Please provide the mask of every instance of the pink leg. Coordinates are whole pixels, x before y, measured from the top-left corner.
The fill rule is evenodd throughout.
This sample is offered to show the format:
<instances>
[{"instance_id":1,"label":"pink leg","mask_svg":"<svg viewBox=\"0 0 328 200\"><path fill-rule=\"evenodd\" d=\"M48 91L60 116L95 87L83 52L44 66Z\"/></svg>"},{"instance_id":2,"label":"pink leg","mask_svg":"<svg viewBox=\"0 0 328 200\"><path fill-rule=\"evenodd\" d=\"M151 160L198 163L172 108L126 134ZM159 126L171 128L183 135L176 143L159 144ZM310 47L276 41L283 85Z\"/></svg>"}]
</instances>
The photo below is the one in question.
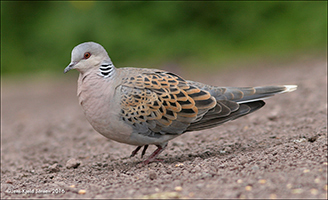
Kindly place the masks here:
<instances>
[{"instance_id":1,"label":"pink leg","mask_svg":"<svg viewBox=\"0 0 328 200\"><path fill-rule=\"evenodd\" d=\"M155 145L158 147L144 162L143 160L143 164L147 165L150 161L151 162L156 161L157 156L166 148L167 144L167 142L163 147L159 145Z\"/></svg>"}]
</instances>

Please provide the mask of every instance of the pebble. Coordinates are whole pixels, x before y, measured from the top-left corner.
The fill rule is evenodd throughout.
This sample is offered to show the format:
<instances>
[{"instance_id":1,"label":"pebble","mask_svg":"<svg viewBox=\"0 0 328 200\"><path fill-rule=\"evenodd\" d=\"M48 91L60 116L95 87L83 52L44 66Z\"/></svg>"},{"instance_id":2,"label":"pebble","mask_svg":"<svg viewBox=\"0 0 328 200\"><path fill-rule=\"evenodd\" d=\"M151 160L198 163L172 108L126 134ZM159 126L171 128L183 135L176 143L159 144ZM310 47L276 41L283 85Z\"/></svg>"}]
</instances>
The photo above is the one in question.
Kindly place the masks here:
<instances>
[{"instance_id":1,"label":"pebble","mask_svg":"<svg viewBox=\"0 0 328 200\"><path fill-rule=\"evenodd\" d=\"M173 189L176 191L182 191L182 187L181 186L177 186Z\"/></svg>"},{"instance_id":2,"label":"pebble","mask_svg":"<svg viewBox=\"0 0 328 200\"><path fill-rule=\"evenodd\" d=\"M295 143L300 143L308 141L304 138L300 138L302 139L297 139L296 141L296 139L292 141Z\"/></svg>"},{"instance_id":3,"label":"pebble","mask_svg":"<svg viewBox=\"0 0 328 200\"><path fill-rule=\"evenodd\" d=\"M48 171L51 173L55 173L60 171L59 166L56 162L55 164L51 165L48 167Z\"/></svg>"},{"instance_id":4,"label":"pebble","mask_svg":"<svg viewBox=\"0 0 328 200\"><path fill-rule=\"evenodd\" d=\"M265 184L266 182L266 180L264 179L260 179L258 182L261 184Z\"/></svg>"},{"instance_id":5,"label":"pebble","mask_svg":"<svg viewBox=\"0 0 328 200\"><path fill-rule=\"evenodd\" d=\"M69 169L74 168L74 169L78 167L79 165L80 167L81 161L74 158L72 158L68 160L66 164L66 168Z\"/></svg>"},{"instance_id":6,"label":"pebble","mask_svg":"<svg viewBox=\"0 0 328 200\"><path fill-rule=\"evenodd\" d=\"M153 171L149 172L149 177L152 181L153 180L157 178L157 174Z\"/></svg>"},{"instance_id":7,"label":"pebble","mask_svg":"<svg viewBox=\"0 0 328 200\"><path fill-rule=\"evenodd\" d=\"M183 163L179 163L174 166L176 167L181 167L181 168L185 165Z\"/></svg>"},{"instance_id":8,"label":"pebble","mask_svg":"<svg viewBox=\"0 0 328 200\"><path fill-rule=\"evenodd\" d=\"M252 190L252 186L246 186L245 189L247 191L251 191Z\"/></svg>"},{"instance_id":9,"label":"pebble","mask_svg":"<svg viewBox=\"0 0 328 200\"><path fill-rule=\"evenodd\" d=\"M78 194L85 194L86 192L86 190L80 190L79 189Z\"/></svg>"}]
</instances>

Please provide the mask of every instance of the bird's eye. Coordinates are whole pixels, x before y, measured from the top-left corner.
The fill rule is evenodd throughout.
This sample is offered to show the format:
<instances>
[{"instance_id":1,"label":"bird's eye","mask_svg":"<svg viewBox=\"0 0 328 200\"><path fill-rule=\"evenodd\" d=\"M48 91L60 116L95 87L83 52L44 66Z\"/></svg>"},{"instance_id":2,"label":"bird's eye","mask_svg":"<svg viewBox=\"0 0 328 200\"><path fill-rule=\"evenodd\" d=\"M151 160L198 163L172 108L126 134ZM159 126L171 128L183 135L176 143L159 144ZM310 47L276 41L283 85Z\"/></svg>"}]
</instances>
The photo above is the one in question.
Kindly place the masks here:
<instances>
[{"instance_id":1,"label":"bird's eye","mask_svg":"<svg viewBox=\"0 0 328 200\"><path fill-rule=\"evenodd\" d=\"M91 55L91 53L87 52L84 54L84 59L88 59Z\"/></svg>"}]
</instances>

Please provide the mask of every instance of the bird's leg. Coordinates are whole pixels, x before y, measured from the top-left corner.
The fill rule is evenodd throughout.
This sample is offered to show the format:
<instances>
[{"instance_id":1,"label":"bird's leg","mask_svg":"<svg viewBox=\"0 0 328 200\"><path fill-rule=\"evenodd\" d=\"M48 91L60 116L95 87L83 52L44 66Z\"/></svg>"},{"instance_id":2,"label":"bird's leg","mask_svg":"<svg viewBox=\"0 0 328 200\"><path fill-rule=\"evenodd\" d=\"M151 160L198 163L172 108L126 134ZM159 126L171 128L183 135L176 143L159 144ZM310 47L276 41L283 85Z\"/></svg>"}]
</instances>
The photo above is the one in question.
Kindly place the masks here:
<instances>
[{"instance_id":1,"label":"bird's leg","mask_svg":"<svg viewBox=\"0 0 328 200\"><path fill-rule=\"evenodd\" d=\"M143 160L143 164L145 164L145 165L149 163L150 162L158 160L155 158L166 148L167 144L166 142L166 144L162 146L160 145L155 145L158 147L144 162Z\"/></svg>"},{"instance_id":2,"label":"bird's leg","mask_svg":"<svg viewBox=\"0 0 328 200\"><path fill-rule=\"evenodd\" d=\"M143 146L138 146L134 151L133 150L131 154L130 157L134 157L141 148ZM148 145L147 144L147 146L148 146Z\"/></svg>"},{"instance_id":3,"label":"bird's leg","mask_svg":"<svg viewBox=\"0 0 328 200\"><path fill-rule=\"evenodd\" d=\"M141 148L143 146L139 146L131 153L130 157L134 157L138 152ZM144 148L142 152L141 157L142 158L146 152L147 149L149 145L144 145Z\"/></svg>"},{"instance_id":4,"label":"bird's leg","mask_svg":"<svg viewBox=\"0 0 328 200\"><path fill-rule=\"evenodd\" d=\"M144 154L145 154L147 149L149 145L145 145L141 155L141 158L143 158Z\"/></svg>"}]
</instances>

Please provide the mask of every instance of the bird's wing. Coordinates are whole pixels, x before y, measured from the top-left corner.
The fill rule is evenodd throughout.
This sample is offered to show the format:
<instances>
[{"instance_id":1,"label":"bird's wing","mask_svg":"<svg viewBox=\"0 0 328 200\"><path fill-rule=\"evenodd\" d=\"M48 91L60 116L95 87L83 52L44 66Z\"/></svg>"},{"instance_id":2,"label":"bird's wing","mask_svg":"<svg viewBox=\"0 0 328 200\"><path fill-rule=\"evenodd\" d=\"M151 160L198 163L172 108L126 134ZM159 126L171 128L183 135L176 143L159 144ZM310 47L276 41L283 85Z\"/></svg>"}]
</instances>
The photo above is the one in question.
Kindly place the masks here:
<instances>
[{"instance_id":1,"label":"bird's wing","mask_svg":"<svg viewBox=\"0 0 328 200\"><path fill-rule=\"evenodd\" d=\"M161 134L180 134L186 131L190 124L200 120L208 111L216 106L216 101L207 90L202 90L197 87L187 83L184 79L179 76L169 72L161 71L148 71L140 73L132 74L123 78L120 88L121 119L132 126L136 132L151 136L155 136Z\"/></svg>"}]
</instances>

